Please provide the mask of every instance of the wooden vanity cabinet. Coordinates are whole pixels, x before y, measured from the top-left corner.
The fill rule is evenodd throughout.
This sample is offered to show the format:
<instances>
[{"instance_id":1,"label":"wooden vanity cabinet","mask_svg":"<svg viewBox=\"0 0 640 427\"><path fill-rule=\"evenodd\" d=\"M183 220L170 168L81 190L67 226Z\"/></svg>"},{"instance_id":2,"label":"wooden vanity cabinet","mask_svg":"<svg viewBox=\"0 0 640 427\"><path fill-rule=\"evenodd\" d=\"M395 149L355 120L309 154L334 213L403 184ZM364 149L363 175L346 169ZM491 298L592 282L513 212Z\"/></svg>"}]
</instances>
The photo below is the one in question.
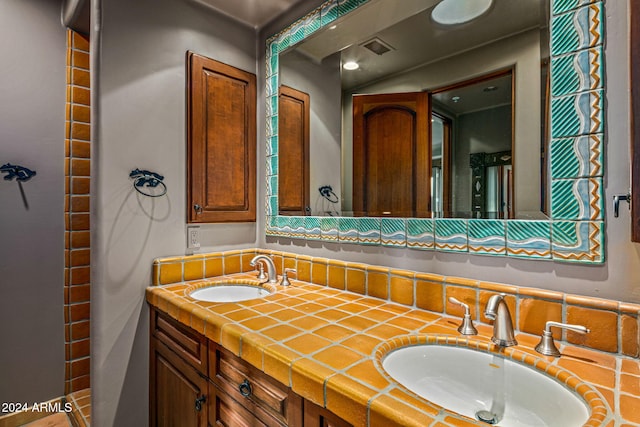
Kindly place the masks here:
<instances>
[{"instance_id":1,"label":"wooden vanity cabinet","mask_svg":"<svg viewBox=\"0 0 640 427\"><path fill-rule=\"evenodd\" d=\"M215 426L238 427L351 427L350 425L327 410L304 399L285 386L223 348L152 307L151 312L150 376L150 425L166 427L200 427Z\"/></svg>"}]
</instances>

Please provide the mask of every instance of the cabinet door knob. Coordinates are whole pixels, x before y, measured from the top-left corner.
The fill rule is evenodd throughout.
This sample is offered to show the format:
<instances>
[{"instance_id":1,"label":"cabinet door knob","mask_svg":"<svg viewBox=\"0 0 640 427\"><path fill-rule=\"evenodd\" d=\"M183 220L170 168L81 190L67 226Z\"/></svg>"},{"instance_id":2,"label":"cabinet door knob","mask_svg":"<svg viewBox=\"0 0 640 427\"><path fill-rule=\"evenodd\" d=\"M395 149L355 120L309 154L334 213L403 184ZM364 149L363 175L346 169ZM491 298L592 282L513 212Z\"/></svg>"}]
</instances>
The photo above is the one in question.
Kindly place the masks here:
<instances>
[{"instance_id":1,"label":"cabinet door knob","mask_svg":"<svg viewBox=\"0 0 640 427\"><path fill-rule=\"evenodd\" d=\"M239 386L239 390L241 394L245 397L249 397L252 393L252 389L250 384L246 378Z\"/></svg>"},{"instance_id":2,"label":"cabinet door knob","mask_svg":"<svg viewBox=\"0 0 640 427\"><path fill-rule=\"evenodd\" d=\"M195 408L197 412L200 412L202 410L202 406L206 401L206 396L203 395L195 400Z\"/></svg>"},{"instance_id":3,"label":"cabinet door knob","mask_svg":"<svg viewBox=\"0 0 640 427\"><path fill-rule=\"evenodd\" d=\"M193 209L194 207L194 209L197 214L201 214L203 209L202 208L199 204L194 204Z\"/></svg>"}]
</instances>

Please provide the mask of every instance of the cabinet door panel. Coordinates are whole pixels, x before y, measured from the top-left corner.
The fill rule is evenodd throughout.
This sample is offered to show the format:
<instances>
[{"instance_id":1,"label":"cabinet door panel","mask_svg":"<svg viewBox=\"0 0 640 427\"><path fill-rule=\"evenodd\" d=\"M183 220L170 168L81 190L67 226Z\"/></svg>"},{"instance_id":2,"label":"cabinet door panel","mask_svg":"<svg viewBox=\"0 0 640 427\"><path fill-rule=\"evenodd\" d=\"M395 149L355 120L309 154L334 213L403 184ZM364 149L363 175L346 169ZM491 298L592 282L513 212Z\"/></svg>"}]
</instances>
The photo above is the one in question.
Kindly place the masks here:
<instances>
[{"instance_id":1,"label":"cabinet door panel","mask_svg":"<svg viewBox=\"0 0 640 427\"><path fill-rule=\"evenodd\" d=\"M188 222L254 222L256 214L256 75L190 52L188 62L188 170Z\"/></svg>"},{"instance_id":2,"label":"cabinet door panel","mask_svg":"<svg viewBox=\"0 0 640 427\"><path fill-rule=\"evenodd\" d=\"M310 112L310 99L308 94L286 86L281 86L279 98L279 148L278 169L279 179L278 186L279 208L281 215L307 215L310 208L310 200L309 187L310 183L309 168Z\"/></svg>"},{"instance_id":3,"label":"cabinet door panel","mask_svg":"<svg viewBox=\"0 0 640 427\"><path fill-rule=\"evenodd\" d=\"M206 404L201 405L199 411L196 404L198 400L206 402L207 384L206 379L163 344L153 338L152 343L151 377L150 385L151 389L150 416L152 426L161 427L206 427L207 416L206 411Z\"/></svg>"}]
</instances>

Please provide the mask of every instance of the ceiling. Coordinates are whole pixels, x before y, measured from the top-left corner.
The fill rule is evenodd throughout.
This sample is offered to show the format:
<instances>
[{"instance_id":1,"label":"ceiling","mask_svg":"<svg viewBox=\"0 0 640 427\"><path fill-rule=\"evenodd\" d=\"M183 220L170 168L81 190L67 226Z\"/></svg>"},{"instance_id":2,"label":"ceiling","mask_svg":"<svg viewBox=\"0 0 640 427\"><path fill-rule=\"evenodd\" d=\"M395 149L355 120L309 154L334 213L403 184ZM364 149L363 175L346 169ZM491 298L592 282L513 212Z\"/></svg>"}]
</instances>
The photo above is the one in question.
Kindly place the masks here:
<instances>
[{"instance_id":1,"label":"ceiling","mask_svg":"<svg viewBox=\"0 0 640 427\"><path fill-rule=\"evenodd\" d=\"M495 0L491 10L483 16L467 24L452 26L444 26L434 23L429 14L439 0L405 0L399 1L373 0L343 20L337 21L336 29L319 32L296 45L296 50L317 63L339 51L343 61L357 61L361 67L355 72L346 72L342 74L343 89L354 89L381 78L411 69L419 64L430 64L528 30L545 28L548 21L548 0ZM362 45L375 38L391 47L391 51L377 56Z\"/></svg>"},{"instance_id":2,"label":"ceiling","mask_svg":"<svg viewBox=\"0 0 640 427\"><path fill-rule=\"evenodd\" d=\"M212 8L232 18L248 25L254 28L260 28L295 4L301 3L306 0L195 0L200 3Z\"/></svg>"}]
</instances>

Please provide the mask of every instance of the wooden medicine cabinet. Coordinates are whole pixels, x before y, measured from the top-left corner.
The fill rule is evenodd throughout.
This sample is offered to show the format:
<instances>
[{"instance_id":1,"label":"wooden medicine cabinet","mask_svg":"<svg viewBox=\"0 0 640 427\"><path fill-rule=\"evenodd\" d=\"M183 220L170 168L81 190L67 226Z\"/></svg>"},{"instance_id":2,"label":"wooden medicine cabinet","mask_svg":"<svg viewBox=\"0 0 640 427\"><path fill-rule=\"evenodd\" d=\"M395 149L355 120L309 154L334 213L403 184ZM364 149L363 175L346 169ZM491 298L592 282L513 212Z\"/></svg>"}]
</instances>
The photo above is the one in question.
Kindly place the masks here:
<instances>
[{"instance_id":1,"label":"wooden medicine cabinet","mask_svg":"<svg viewBox=\"0 0 640 427\"><path fill-rule=\"evenodd\" d=\"M256 218L256 75L191 52L187 52L187 144L188 206L187 219L189 223L234 222L255 222Z\"/></svg>"}]
</instances>

